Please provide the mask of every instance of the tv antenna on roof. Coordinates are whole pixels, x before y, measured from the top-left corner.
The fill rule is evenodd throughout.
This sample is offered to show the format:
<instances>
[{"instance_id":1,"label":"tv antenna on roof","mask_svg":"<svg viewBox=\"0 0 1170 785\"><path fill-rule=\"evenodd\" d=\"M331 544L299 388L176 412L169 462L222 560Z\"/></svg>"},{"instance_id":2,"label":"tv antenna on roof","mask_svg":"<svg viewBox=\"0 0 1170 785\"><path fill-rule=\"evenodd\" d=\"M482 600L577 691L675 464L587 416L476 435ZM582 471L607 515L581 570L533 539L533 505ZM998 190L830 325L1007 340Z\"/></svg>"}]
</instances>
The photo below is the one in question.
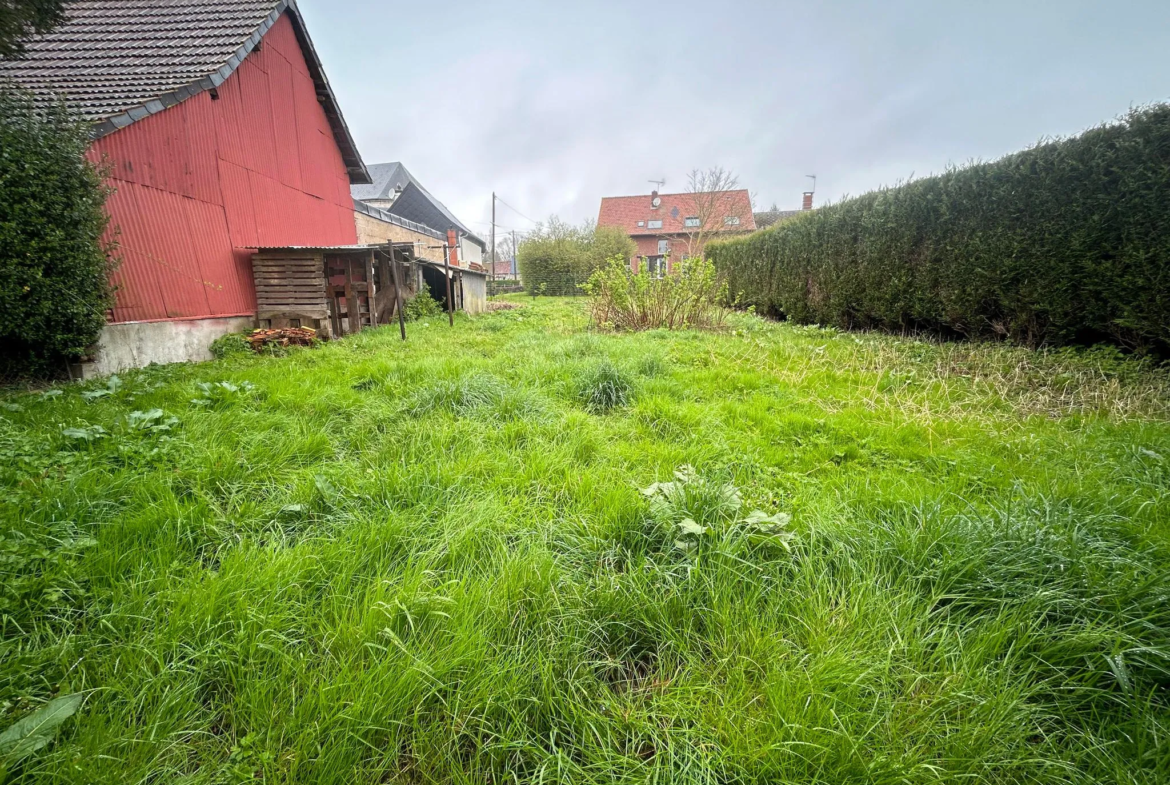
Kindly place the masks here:
<instances>
[{"instance_id":1,"label":"tv antenna on roof","mask_svg":"<svg viewBox=\"0 0 1170 785\"><path fill-rule=\"evenodd\" d=\"M815 193L816 183L817 177L814 173L814 175L806 175L806 178L810 178L812 181L812 187L809 193Z\"/></svg>"},{"instance_id":2,"label":"tv antenna on roof","mask_svg":"<svg viewBox=\"0 0 1170 785\"><path fill-rule=\"evenodd\" d=\"M656 190L660 190L666 184L666 178L656 180L654 179L648 180L648 182L656 184L657 188Z\"/></svg>"}]
</instances>

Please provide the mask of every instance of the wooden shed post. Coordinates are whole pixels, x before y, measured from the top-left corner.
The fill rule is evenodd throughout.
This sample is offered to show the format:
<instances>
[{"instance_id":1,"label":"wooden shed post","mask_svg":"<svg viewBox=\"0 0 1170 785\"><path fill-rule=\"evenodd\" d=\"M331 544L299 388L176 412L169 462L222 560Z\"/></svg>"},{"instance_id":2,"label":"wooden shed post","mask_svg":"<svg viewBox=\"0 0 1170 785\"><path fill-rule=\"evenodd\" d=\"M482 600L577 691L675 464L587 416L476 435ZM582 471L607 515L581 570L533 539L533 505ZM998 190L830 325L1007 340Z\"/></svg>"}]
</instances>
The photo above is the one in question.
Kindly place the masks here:
<instances>
[{"instance_id":1,"label":"wooden shed post","mask_svg":"<svg viewBox=\"0 0 1170 785\"><path fill-rule=\"evenodd\" d=\"M391 289L392 272L385 252L378 252L378 274L379 278L382 282L383 291L388 294ZM393 314L395 310L394 303L387 298L380 310L379 317L384 324L389 324L389 319Z\"/></svg>"},{"instance_id":2,"label":"wooden shed post","mask_svg":"<svg viewBox=\"0 0 1170 785\"><path fill-rule=\"evenodd\" d=\"M368 306L370 317L371 327L376 327L378 323L378 317L376 295L376 289L374 281L375 257L375 251L370 249L366 265L367 294Z\"/></svg>"},{"instance_id":3,"label":"wooden shed post","mask_svg":"<svg viewBox=\"0 0 1170 785\"><path fill-rule=\"evenodd\" d=\"M390 264L393 276L395 289L396 307L398 314L402 341L406 341L406 334L402 302L402 298L400 280L398 269L398 263L394 255L393 245L389 247L390 259Z\"/></svg>"},{"instance_id":4,"label":"wooden shed post","mask_svg":"<svg viewBox=\"0 0 1170 785\"><path fill-rule=\"evenodd\" d=\"M452 291L449 253L447 243L444 243L444 268L446 288L446 303L449 319L449 323L453 328L453 310Z\"/></svg>"},{"instance_id":5,"label":"wooden shed post","mask_svg":"<svg viewBox=\"0 0 1170 785\"><path fill-rule=\"evenodd\" d=\"M354 259L348 256L342 256L345 273L345 293L347 305L348 334L357 334L362 330L361 321L359 297L357 292L353 285L353 276Z\"/></svg>"}]
</instances>

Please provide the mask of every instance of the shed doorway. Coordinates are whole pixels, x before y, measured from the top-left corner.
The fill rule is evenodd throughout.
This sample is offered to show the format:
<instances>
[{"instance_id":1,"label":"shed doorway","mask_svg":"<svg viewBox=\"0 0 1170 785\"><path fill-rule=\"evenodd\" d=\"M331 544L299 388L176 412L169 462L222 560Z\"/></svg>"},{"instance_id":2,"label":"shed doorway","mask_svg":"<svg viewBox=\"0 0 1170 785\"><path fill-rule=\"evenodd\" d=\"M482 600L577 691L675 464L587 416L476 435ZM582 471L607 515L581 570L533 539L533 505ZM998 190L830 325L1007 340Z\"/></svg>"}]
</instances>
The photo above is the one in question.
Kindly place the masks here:
<instances>
[{"instance_id":1,"label":"shed doorway","mask_svg":"<svg viewBox=\"0 0 1170 785\"><path fill-rule=\"evenodd\" d=\"M447 299L446 276L444 271L426 264L420 265L424 284L432 299L441 304L444 310L447 310L446 297ZM452 291L454 297L454 282L453 280Z\"/></svg>"}]
</instances>

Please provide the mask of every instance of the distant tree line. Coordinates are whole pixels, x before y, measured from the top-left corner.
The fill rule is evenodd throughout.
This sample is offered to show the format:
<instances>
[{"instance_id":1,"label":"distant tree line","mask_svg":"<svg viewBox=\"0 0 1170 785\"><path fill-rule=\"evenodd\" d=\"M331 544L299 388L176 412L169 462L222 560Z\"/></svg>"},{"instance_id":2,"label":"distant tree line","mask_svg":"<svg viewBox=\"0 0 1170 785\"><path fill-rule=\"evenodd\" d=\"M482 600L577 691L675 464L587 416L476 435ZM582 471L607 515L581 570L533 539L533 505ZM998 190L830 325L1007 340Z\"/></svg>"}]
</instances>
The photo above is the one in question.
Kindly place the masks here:
<instances>
[{"instance_id":1,"label":"distant tree line","mask_svg":"<svg viewBox=\"0 0 1170 785\"><path fill-rule=\"evenodd\" d=\"M527 234L519 244L517 251L517 261L522 284L528 294L563 295L578 294L593 272L599 269L612 257L632 258L636 251L636 245L626 232L616 227L598 227L591 221L575 226L553 216Z\"/></svg>"}]
</instances>

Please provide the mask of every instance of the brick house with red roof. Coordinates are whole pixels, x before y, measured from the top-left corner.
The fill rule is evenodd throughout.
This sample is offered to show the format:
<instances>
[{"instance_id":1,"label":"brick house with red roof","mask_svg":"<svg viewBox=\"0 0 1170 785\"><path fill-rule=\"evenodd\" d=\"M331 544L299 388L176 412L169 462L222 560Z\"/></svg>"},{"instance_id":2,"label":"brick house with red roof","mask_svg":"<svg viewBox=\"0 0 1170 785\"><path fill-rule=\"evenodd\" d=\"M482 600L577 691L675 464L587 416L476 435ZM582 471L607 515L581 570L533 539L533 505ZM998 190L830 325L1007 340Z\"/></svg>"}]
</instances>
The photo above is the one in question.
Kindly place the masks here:
<instances>
[{"instance_id":1,"label":"brick house with red roof","mask_svg":"<svg viewBox=\"0 0 1170 785\"><path fill-rule=\"evenodd\" d=\"M602 198L597 225L618 227L627 232L637 245L637 254L630 262L634 271L644 268L660 274L670 271L674 262L684 258L701 255L707 242L719 236L751 233L756 227L748 190L731 190L704 194L683 193L661 195L656 191L646 195Z\"/></svg>"}]
</instances>

